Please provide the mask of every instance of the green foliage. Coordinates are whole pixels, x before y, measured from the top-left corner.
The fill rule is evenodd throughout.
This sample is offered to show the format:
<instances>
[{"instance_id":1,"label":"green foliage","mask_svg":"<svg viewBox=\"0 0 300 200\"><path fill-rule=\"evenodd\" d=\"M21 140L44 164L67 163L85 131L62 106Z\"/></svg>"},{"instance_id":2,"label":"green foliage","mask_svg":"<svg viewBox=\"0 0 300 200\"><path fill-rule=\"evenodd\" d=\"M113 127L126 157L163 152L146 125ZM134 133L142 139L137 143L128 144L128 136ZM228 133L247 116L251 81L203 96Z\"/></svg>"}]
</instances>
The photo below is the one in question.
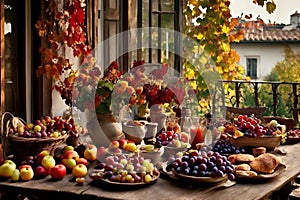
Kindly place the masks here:
<instances>
[{"instance_id":1,"label":"green foliage","mask_svg":"<svg viewBox=\"0 0 300 200\"><path fill-rule=\"evenodd\" d=\"M242 79L246 79L243 67L238 64L240 58L239 57L235 50L231 49L230 42L239 42L244 36L243 30L235 30L235 26L238 25L238 19L232 18L230 8L229 10L230 0L184 0L184 7L185 25L184 33L198 42L193 48L193 52L188 52L195 55L190 57L199 59L192 64L190 63L184 63L184 75L192 84L198 95L200 108L199 111L203 111L203 107L209 109L211 103L210 94L202 76L209 71L214 72L219 74L221 79L229 80ZM275 3L271 0L254 0L253 3L261 6L265 6L267 11L271 14L276 8ZM225 84L225 89L230 87Z\"/></svg>"},{"instance_id":2,"label":"green foliage","mask_svg":"<svg viewBox=\"0 0 300 200\"><path fill-rule=\"evenodd\" d=\"M285 50L285 59L277 63L270 74L266 76L265 81L291 82L299 82L300 80L300 52L293 52L292 49L287 47ZM277 100L277 115L281 116L292 117L292 113L291 108L293 107L291 99L292 97L292 85L288 84L282 84L278 87L277 91L279 94ZM263 95L261 98L264 105L268 107L266 111L266 115L273 115L273 109L272 111L273 102L272 95L267 95L273 91L269 85L264 85L260 87L260 91Z\"/></svg>"}]
</instances>

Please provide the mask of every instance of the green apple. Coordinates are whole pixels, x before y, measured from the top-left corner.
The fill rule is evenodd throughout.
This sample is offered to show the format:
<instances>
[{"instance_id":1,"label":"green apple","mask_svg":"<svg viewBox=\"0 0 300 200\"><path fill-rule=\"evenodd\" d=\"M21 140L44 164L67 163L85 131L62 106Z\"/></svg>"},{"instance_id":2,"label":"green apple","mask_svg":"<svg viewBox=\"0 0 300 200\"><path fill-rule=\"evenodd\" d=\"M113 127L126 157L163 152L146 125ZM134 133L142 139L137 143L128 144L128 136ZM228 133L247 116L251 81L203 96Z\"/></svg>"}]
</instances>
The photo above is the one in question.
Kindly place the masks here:
<instances>
[{"instance_id":1,"label":"green apple","mask_svg":"<svg viewBox=\"0 0 300 200\"><path fill-rule=\"evenodd\" d=\"M11 160L5 160L3 164L0 167L0 177L8 178L12 178L10 177L12 176L14 171L16 168L16 164Z\"/></svg>"},{"instance_id":2,"label":"green apple","mask_svg":"<svg viewBox=\"0 0 300 200\"><path fill-rule=\"evenodd\" d=\"M52 156L48 155L46 156L42 159L41 165L46 169L47 169L49 172L51 168L55 166L56 163L54 158Z\"/></svg>"},{"instance_id":3,"label":"green apple","mask_svg":"<svg viewBox=\"0 0 300 200\"><path fill-rule=\"evenodd\" d=\"M72 173L73 177L84 177L87 173L88 172L87 167L83 164L79 164L77 165L72 169Z\"/></svg>"},{"instance_id":4,"label":"green apple","mask_svg":"<svg viewBox=\"0 0 300 200\"><path fill-rule=\"evenodd\" d=\"M69 169L73 169L77 164L75 159L71 158L64 158L66 159L62 159L62 164L63 164Z\"/></svg>"},{"instance_id":5,"label":"green apple","mask_svg":"<svg viewBox=\"0 0 300 200\"><path fill-rule=\"evenodd\" d=\"M95 161L97 157L97 152L98 150L96 146L92 144L89 144L84 151L84 158L88 160L89 161Z\"/></svg>"},{"instance_id":6,"label":"green apple","mask_svg":"<svg viewBox=\"0 0 300 200\"><path fill-rule=\"evenodd\" d=\"M11 181L15 181L14 182L18 181L20 177L20 173L19 169L15 169L11 177Z\"/></svg>"},{"instance_id":7,"label":"green apple","mask_svg":"<svg viewBox=\"0 0 300 200\"><path fill-rule=\"evenodd\" d=\"M20 177L23 181L27 181L31 180L34 176L34 172L31 166L29 165L22 165L19 167L20 173Z\"/></svg>"}]
</instances>

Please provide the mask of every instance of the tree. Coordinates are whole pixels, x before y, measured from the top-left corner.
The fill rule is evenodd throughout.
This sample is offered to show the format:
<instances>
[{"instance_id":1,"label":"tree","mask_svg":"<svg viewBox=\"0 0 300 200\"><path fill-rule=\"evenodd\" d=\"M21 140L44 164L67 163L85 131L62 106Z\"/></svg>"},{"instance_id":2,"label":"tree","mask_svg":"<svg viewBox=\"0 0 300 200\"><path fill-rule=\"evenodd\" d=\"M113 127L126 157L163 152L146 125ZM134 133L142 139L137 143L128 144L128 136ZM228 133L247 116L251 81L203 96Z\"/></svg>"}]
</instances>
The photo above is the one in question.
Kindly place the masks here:
<instances>
[{"instance_id":1,"label":"tree","mask_svg":"<svg viewBox=\"0 0 300 200\"><path fill-rule=\"evenodd\" d=\"M237 64L240 58L238 54L230 46L230 42L238 42L243 39L244 33L242 29L236 30L235 28L238 24L238 19L231 16L229 5L230 5L230 0L184 0L185 30L185 34L198 42L197 46L193 47L195 55L202 55L204 51L209 56L209 60L214 63L211 68L207 68L208 60L203 59L203 56L194 56L200 59L197 66L191 63L184 63L184 73L186 78L190 80L197 94L200 107L207 108L212 104L207 86L203 81L203 73L215 72L220 74L221 78L227 80L242 79L246 79L243 67ZM266 8L267 12L272 13L276 8L275 3L271 0L253 0L253 3ZM206 103L202 103L204 99ZM247 18L251 18L248 15Z\"/></svg>"},{"instance_id":2,"label":"tree","mask_svg":"<svg viewBox=\"0 0 300 200\"><path fill-rule=\"evenodd\" d=\"M300 82L300 52L294 52L291 48L287 47L285 50L285 57L283 61L278 62L272 70L270 74L265 78L265 81L293 82ZM293 107L292 103L290 100L292 92L292 86L287 84L283 84L276 90L279 94L277 101L277 115L282 116L291 117L293 112L289 109ZM271 93L271 89L269 85L263 85L260 89L260 93L264 95L260 98L262 99L262 103L268 107L268 108L272 108L272 96L266 94ZM266 109L266 114L273 115L272 110Z\"/></svg>"}]
</instances>

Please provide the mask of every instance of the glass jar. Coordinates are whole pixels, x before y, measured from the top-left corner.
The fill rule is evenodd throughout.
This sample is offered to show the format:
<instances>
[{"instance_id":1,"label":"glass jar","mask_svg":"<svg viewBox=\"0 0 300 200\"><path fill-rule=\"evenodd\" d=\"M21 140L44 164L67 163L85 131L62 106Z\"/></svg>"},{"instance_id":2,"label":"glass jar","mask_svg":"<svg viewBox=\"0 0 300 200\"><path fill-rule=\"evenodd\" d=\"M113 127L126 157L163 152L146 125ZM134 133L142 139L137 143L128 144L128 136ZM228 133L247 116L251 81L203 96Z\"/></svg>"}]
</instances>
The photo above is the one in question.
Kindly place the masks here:
<instances>
[{"instance_id":1,"label":"glass jar","mask_svg":"<svg viewBox=\"0 0 300 200\"><path fill-rule=\"evenodd\" d=\"M197 117L193 117L192 120L192 125L190 129L191 146L194 147L196 147L198 143L203 143L203 124L202 126L199 120L201 120Z\"/></svg>"},{"instance_id":2,"label":"glass jar","mask_svg":"<svg viewBox=\"0 0 300 200\"><path fill-rule=\"evenodd\" d=\"M181 131L182 131L189 134L190 132L190 127L191 129L193 122L192 124L191 110L188 108L182 108L182 113L180 122L181 126Z\"/></svg>"}]
</instances>

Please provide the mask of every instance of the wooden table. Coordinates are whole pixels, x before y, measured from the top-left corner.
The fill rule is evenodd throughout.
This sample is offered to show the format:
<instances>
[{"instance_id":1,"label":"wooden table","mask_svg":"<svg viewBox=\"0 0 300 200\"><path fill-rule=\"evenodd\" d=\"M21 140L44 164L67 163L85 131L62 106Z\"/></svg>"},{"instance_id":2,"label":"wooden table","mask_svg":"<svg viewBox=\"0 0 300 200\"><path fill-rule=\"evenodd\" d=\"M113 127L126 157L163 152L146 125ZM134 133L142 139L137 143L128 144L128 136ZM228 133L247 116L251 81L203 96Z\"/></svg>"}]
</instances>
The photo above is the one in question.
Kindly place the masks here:
<instances>
[{"instance_id":1,"label":"wooden table","mask_svg":"<svg viewBox=\"0 0 300 200\"><path fill-rule=\"evenodd\" d=\"M209 187L201 186L191 186L188 184L182 182L178 182L164 178L159 178L156 183L147 187L136 190L126 191L110 191L102 189L100 184L94 184L88 176L83 186L77 186L70 174L61 181L52 181L50 177L39 180L33 180L26 182L20 182L14 183L7 181L0 182L0 191L2 191L14 194L22 193L31 197L30 199L38 198L45 199L53 199L57 198L62 199L130 199L196 199L215 200L220 199L224 200L228 199L232 200L249 199L269 199L274 196L274 199L287 199L279 195L286 195L288 194L287 190L296 177L300 174L300 144L296 144L292 145L283 145L279 148L286 150L287 154L282 156L283 160L287 167L280 175L268 181L260 183L238 183L232 187L209 190Z\"/></svg>"}]
</instances>

